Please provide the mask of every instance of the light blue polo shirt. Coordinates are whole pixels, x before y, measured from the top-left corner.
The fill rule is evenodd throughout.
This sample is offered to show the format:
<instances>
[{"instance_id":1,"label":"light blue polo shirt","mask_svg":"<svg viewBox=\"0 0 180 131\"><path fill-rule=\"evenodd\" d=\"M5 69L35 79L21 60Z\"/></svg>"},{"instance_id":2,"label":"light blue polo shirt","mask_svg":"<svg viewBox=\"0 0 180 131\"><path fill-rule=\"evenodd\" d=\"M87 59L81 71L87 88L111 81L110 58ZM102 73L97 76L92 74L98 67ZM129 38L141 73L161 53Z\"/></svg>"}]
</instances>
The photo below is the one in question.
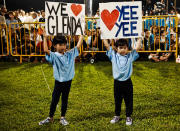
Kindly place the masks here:
<instances>
[{"instance_id":1,"label":"light blue polo shirt","mask_svg":"<svg viewBox=\"0 0 180 131\"><path fill-rule=\"evenodd\" d=\"M133 51L127 54L128 55L123 56L118 53L115 52L112 48L111 46L110 49L110 50L106 52L107 57L108 56L112 63L112 67L113 77L115 80L121 81L125 81L131 77L133 69L133 64L132 64L139 56L139 54L135 51L137 50L131 50Z\"/></svg>"},{"instance_id":2,"label":"light blue polo shirt","mask_svg":"<svg viewBox=\"0 0 180 131\"><path fill-rule=\"evenodd\" d=\"M45 54L47 55L45 57L47 61L51 63L53 66L53 72L55 80L59 81L60 82L65 82L73 79L75 74L75 59L79 54L79 52L76 46L75 48L71 49L71 50L64 53L64 55L57 52L50 52L50 55Z\"/></svg>"}]
</instances>

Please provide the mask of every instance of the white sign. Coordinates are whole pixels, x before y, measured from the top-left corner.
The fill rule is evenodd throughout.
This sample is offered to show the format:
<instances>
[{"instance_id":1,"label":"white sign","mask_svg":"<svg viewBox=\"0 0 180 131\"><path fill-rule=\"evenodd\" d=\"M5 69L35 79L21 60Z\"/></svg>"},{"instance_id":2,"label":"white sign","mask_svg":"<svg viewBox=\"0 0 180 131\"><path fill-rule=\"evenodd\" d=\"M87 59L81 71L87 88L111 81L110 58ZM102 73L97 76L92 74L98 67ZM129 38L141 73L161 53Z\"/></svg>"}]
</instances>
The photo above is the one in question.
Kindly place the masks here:
<instances>
[{"instance_id":1,"label":"white sign","mask_svg":"<svg viewBox=\"0 0 180 131\"><path fill-rule=\"evenodd\" d=\"M65 3L59 2L45 2L45 26L47 35L83 35L85 27L85 5L83 4Z\"/></svg>"},{"instance_id":2,"label":"white sign","mask_svg":"<svg viewBox=\"0 0 180 131\"><path fill-rule=\"evenodd\" d=\"M101 35L101 39L107 39L126 38L132 38L141 37L142 29L142 2L140 1L136 2L119 2L101 3L99 4L100 14L100 23Z\"/></svg>"}]
</instances>

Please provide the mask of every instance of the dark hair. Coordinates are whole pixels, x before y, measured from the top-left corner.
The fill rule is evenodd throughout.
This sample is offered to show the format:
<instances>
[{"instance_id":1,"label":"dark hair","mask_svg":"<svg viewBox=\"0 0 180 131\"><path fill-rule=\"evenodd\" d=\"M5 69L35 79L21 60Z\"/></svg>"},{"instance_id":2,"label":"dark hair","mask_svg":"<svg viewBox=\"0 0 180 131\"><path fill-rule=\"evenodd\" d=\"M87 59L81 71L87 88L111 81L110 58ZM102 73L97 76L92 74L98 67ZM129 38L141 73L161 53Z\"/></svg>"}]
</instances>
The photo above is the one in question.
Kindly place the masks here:
<instances>
[{"instance_id":1,"label":"dark hair","mask_svg":"<svg viewBox=\"0 0 180 131\"><path fill-rule=\"evenodd\" d=\"M21 35L22 36L24 36L24 34L29 34L29 30L26 28L22 28L20 29Z\"/></svg>"},{"instance_id":2,"label":"dark hair","mask_svg":"<svg viewBox=\"0 0 180 131\"><path fill-rule=\"evenodd\" d=\"M67 44L67 41L65 36L55 36L52 43L55 45L60 44L60 45Z\"/></svg>"},{"instance_id":3,"label":"dark hair","mask_svg":"<svg viewBox=\"0 0 180 131\"><path fill-rule=\"evenodd\" d=\"M144 33L146 33L148 30L149 29L144 29Z\"/></svg>"},{"instance_id":4,"label":"dark hair","mask_svg":"<svg viewBox=\"0 0 180 131\"><path fill-rule=\"evenodd\" d=\"M13 11L9 11L8 14L9 16L10 14L14 16L14 12Z\"/></svg>"},{"instance_id":5,"label":"dark hair","mask_svg":"<svg viewBox=\"0 0 180 131\"><path fill-rule=\"evenodd\" d=\"M159 36L161 34L157 33L156 32L155 36Z\"/></svg>"},{"instance_id":6,"label":"dark hair","mask_svg":"<svg viewBox=\"0 0 180 131\"><path fill-rule=\"evenodd\" d=\"M33 27L31 28L31 32L35 32L33 31L37 32L39 30L37 28Z\"/></svg>"},{"instance_id":7,"label":"dark hair","mask_svg":"<svg viewBox=\"0 0 180 131\"><path fill-rule=\"evenodd\" d=\"M165 31L166 30L161 30L160 33L161 36Z\"/></svg>"},{"instance_id":8,"label":"dark hair","mask_svg":"<svg viewBox=\"0 0 180 131\"><path fill-rule=\"evenodd\" d=\"M116 41L115 46L116 48L120 46L127 46L128 48L128 40L126 39L120 39Z\"/></svg>"},{"instance_id":9,"label":"dark hair","mask_svg":"<svg viewBox=\"0 0 180 131\"><path fill-rule=\"evenodd\" d=\"M175 34L170 34L170 39L173 35Z\"/></svg>"}]
</instances>

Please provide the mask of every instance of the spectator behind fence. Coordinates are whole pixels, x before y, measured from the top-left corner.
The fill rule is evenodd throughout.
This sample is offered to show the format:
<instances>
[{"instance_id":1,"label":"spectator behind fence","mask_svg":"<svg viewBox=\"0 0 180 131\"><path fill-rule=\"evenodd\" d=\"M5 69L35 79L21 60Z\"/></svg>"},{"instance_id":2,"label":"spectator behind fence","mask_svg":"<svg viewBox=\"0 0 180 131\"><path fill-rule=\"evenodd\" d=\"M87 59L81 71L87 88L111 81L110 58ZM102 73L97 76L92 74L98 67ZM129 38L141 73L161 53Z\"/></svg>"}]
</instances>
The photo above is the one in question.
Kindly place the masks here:
<instances>
[{"instance_id":1,"label":"spectator behind fence","mask_svg":"<svg viewBox=\"0 0 180 131\"><path fill-rule=\"evenodd\" d=\"M25 11L21 10L19 16L18 17L21 21L23 23L25 19Z\"/></svg>"},{"instance_id":2,"label":"spectator behind fence","mask_svg":"<svg viewBox=\"0 0 180 131\"><path fill-rule=\"evenodd\" d=\"M145 28L144 33L145 37L144 35L144 41L143 50L149 50L150 45L149 36L150 38L150 33L147 28L146 30Z\"/></svg>"},{"instance_id":3,"label":"spectator behind fence","mask_svg":"<svg viewBox=\"0 0 180 131\"><path fill-rule=\"evenodd\" d=\"M97 18L99 19L96 19L95 23L96 25L96 29L100 29L100 20L99 16L100 18L99 10L99 8L96 13L95 18Z\"/></svg>"},{"instance_id":4,"label":"spectator behind fence","mask_svg":"<svg viewBox=\"0 0 180 131\"><path fill-rule=\"evenodd\" d=\"M174 33L173 33L171 34L170 35L170 46L168 46L167 50L175 50L176 48L176 38Z\"/></svg>"},{"instance_id":5,"label":"spectator behind fence","mask_svg":"<svg viewBox=\"0 0 180 131\"><path fill-rule=\"evenodd\" d=\"M45 22L45 11L41 11L41 17L39 18L39 22Z\"/></svg>"},{"instance_id":6,"label":"spectator behind fence","mask_svg":"<svg viewBox=\"0 0 180 131\"><path fill-rule=\"evenodd\" d=\"M165 31L167 30L161 30L160 37L160 43L164 44L165 45L165 49L168 50L169 49L168 44L168 32ZM169 39L170 39L170 38L169 37Z\"/></svg>"},{"instance_id":7,"label":"spectator behind fence","mask_svg":"<svg viewBox=\"0 0 180 131\"><path fill-rule=\"evenodd\" d=\"M41 16L41 11L38 11L37 14L37 20L39 23L39 19L43 16Z\"/></svg>"},{"instance_id":8,"label":"spectator behind fence","mask_svg":"<svg viewBox=\"0 0 180 131\"><path fill-rule=\"evenodd\" d=\"M97 49L99 51L106 51L106 49L102 42L101 36L100 38L101 33L100 29L96 29L96 32L94 36L96 37L94 37L93 46L95 46L94 50L95 49ZM106 54L104 53L96 53L95 56L96 60L100 61L104 61L108 60L108 58Z\"/></svg>"},{"instance_id":9,"label":"spectator behind fence","mask_svg":"<svg viewBox=\"0 0 180 131\"><path fill-rule=\"evenodd\" d=\"M36 22L36 18L37 16L38 15L34 14L34 12L29 12L28 14L27 12L24 20L24 23L32 23ZM31 30L32 27L33 29L34 25L35 24L24 24L24 27L28 29L29 30Z\"/></svg>"},{"instance_id":10,"label":"spectator behind fence","mask_svg":"<svg viewBox=\"0 0 180 131\"><path fill-rule=\"evenodd\" d=\"M45 22L45 11L43 9L41 12L41 18L39 18L39 22ZM39 34L42 34L43 30L44 27L45 29L45 24L40 24L39 27L40 25L39 32L42 32Z\"/></svg>"},{"instance_id":11,"label":"spectator behind fence","mask_svg":"<svg viewBox=\"0 0 180 131\"><path fill-rule=\"evenodd\" d=\"M30 55L34 54L35 50L35 42L33 41L31 41L30 31L29 30L25 28L21 28L21 37L22 39L18 41L17 46L16 46L14 51L13 54L18 54L16 55L20 54L25 55ZM28 61L27 57L23 57L25 61Z\"/></svg>"},{"instance_id":12,"label":"spectator behind fence","mask_svg":"<svg viewBox=\"0 0 180 131\"><path fill-rule=\"evenodd\" d=\"M7 52L6 38L6 25L5 27L6 21L4 16L0 16L0 40L1 38L0 43L0 55L2 55Z\"/></svg>"},{"instance_id":13,"label":"spectator behind fence","mask_svg":"<svg viewBox=\"0 0 180 131\"><path fill-rule=\"evenodd\" d=\"M165 53L157 52L155 53L150 53L149 57L148 58L153 61L157 62L162 61L167 61L171 54L172 53ZM165 51L165 47L164 43L160 43L160 38L159 34L156 34L155 38L155 42L154 45L151 45L151 50L154 51Z\"/></svg>"},{"instance_id":14,"label":"spectator behind fence","mask_svg":"<svg viewBox=\"0 0 180 131\"><path fill-rule=\"evenodd\" d=\"M154 40L155 34L159 33L158 32L158 28L156 26L152 26L151 30L150 39L150 45L154 45Z\"/></svg>"},{"instance_id":15,"label":"spectator behind fence","mask_svg":"<svg viewBox=\"0 0 180 131\"><path fill-rule=\"evenodd\" d=\"M0 15L0 16L4 16L6 18L4 19L9 19L9 14L8 16L7 10L5 6L1 6Z\"/></svg>"},{"instance_id":16,"label":"spectator behind fence","mask_svg":"<svg viewBox=\"0 0 180 131\"><path fill-rule=\"evenodd\" d=\"M157 1L154 5L154 10L156 15L163 15L165 12L165 5L164 0L160 0L162 1Z\"/></svg>"},{"instance_id":17,"label":"spectator behind fence","mask_svg":"<svg viewBox=\"0 0 180 131\"><path fill-rule=\"evenodd\" d=\"M32 15L31 13L33 20L33 22L39 22L38 17L36 12L32 12Z\"/></svg>"},{"instance_id":18,"label":"spectator behind fence","mask_svg":"<svg viewBox=\"0 0 180 131\"><path fill-rule=\"evenodd\" d=\"M11 32L17 31L15 30L18 29L19 25L17 24L10 24L13 23L18 23L18 22L14 17L15 14L13 14L15 13L11 11L7 14L9 14L9 19L6 20L6 22L7 26L11 28L12 31Z\"/></svg>"},{"instance_id":19,"label":"spectator behind fence","mask_svg":"<svg viewBox=\"0 0 180 131\"><path fill-rule=\"evenodd\" d=\"M14 11L14 19L18 21L18 23L19 23L23 22L20 20L18 11Z\"/></svg>"}]
</instances>

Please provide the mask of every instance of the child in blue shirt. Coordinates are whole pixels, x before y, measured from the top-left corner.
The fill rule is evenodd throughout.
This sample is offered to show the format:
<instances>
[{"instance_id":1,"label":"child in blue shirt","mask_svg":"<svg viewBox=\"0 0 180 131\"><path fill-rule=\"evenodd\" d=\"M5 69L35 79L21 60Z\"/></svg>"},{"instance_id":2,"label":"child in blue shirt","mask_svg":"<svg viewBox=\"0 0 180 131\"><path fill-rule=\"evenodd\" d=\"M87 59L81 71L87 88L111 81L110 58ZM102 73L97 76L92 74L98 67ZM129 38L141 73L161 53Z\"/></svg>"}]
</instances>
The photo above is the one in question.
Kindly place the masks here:
<instances>
[{"instance_id":1,"label":"child in blue shirt","mask_svg":"<svg viewBox=\"0 0 180 131\"><path fill-rule=\"evenodd\" d=\"M114 82L114 89L115 109L115 114L114 118L109 122L111 123L115 123L119 121L120 117L121 108L122 100L124 99L126 107L126 125L130 125L132 124L132 120L131 116L133 109L133 86L130 76L131 78L131 76L133 69L133 63L139 56L137 52L141 47L141 39L138 39L136 47L136 49L133 49L130 53L128 50L128 43L126 39L120 39L116 41L115 44L114 48L113 48L109 45L107 40L103 40L104 42L104 44L107 49L107 56L108 56L112 63L112 67Z\"/></svg>"},{"instance_id":2,"label":"child in blue shirt","mask_svg":"<svg viewBox=\"0 0 180 131\"><path fill-rule=\"evenodd\" d=\"M53 44L55 45L56 52L50 52L52 51L48 50L47 41L47 35L46 37L44 33L44 50L46 54L46 60L52 64L53 66L53 72L55 80L55 84L53 93L52 94L52 99L50 107L49 117L48 117L44 120L40 122L39 121L39 125L42 125L46 123L53 122L53 118L56 108L57 105L59 101L60 95L62 95L61 114L60 123L64 125L68 125L68 123L66 119L65 120L65 116L67 108L68 101L68 97L70 90L72 80L74 77L75 73L74 69L75 70L74 66L75 64L75 58L79 55L79 51L78 50L81 46L83 40L83 36L80 36L79 40L76 47L75 47L69 51L66 52L66 47L67 41L65 37L66 36L55 36L53 40Z\"/></svg>"}]
</instances>

